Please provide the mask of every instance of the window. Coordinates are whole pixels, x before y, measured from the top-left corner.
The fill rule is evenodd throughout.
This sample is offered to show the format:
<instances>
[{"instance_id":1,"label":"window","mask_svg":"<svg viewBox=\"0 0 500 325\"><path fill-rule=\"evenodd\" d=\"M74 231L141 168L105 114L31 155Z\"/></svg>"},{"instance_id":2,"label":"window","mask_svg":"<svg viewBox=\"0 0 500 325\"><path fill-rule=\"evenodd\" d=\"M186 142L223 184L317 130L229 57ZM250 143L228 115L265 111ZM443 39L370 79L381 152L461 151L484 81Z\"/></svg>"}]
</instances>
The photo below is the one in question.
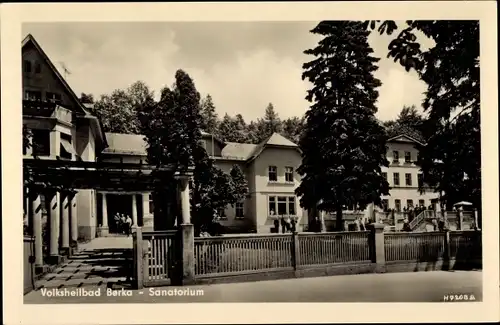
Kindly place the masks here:
<instances>
[{"instance_id":1,"label":"window","mask_svg":"<svg viewBox=\"0 0 500 325\"><path fill-rule=\"evenodd\" d=\"M296 215L295 206L295 197L288 197L288 215Z\"/></svg>"},{"instance_id":2,"label":"window","mask_svg":"<svg viewBox=\"0 0 500 325\"><path fill-rule=\"evenodd\" d=\"M411 173L406 173L405 176L405 182L407 186L412 186L412 180Z\"/></svg>"},{"instance_id":3,"label":"window","mask_svg":"<svg viewBox=\"0 0 500 325\"><path fill-rule=\"evenodd\" d=\"M270 197L269 198L269 215L276 215L276 197L272 196Z\"/></svg>"},{"instance_id":4,"label":"window","mask_svg":"<svg viewBox=\"0 0 500 325\"><path fill-rule=\"evenodd\" d=\"M394 186L399 186L400 183L399 180L400 182L399 177L399 173L393 173L393 180Z\"/></svg>"},{"instance_id":5,"label":"window","mask_svg":"<svg viewBox=\"0 0 500 325\"><path fill-rule=\"evenodd\" d=\"M296 215L296 207L295 203L296 201L295 196L269 196L269 215Z\"/></svg>"},{"instance_id":6,"label":"window","mask_svg":"<svg viewBox=\"0 0 500 325\"><path fill-rule=\"evenodd\" d=\"M29 73L31 73L32 69L32 65L30 61L28 60L24 60L23 63L23 71Z\"/></svg>"},{"instance_id":7,"label":"window","mask_svg":"<svg viewBox=\"0 0 500 325\"><path fill-rule=\"evenodd\" d=\"M425 200L421 199L419 201L419 206L421 207L425 207Z\"/></svg>"},{"instance_id":8,"label":"window","mask_svg":"<svg viewBox=\"0 0 500 325\"><path fill-rule=\"evenodd\" d=\"M235 206L235 214L236 218L240 218L238 219L244 218L244 203L242 202L237 202Z\"/></svg>"},{"instance_id":9,"label":"window","mask_svg":"<svg viewBox=\"0 0 500 325\"><path fill-rule=\"evenodd\" d=\"M413 200L409 199L407 201L407 207L408 209L413 208Z\"/></svg>"},{"instance_id":10,"label":"window","mask_svg":"<svg viewBox=\"0 0 500 325\"><path fill-rule=\"evenodd\" d=\"M398 212L402 211L401 210L401 201L399 199L395 199L395 210Z\"/></svg>"},{"instance_id":11,"label":"window","mask_svg":"<svg viewBox=\"0 0 500 325\"><path fill-rule=\"evenodd\" d=\"M421 187L423 186L423 176L422 174L418 174L417 176L418 180L418 186Z\"/></svg>"},{"instance_id":12,"label":"window","mask_svg":"<svg viewBox=\"0 0 500 325\"><path fill-rule=\"evenodd\" d=\"M149 194L149 212L150 214L154 214L154 203L153 194Z\"/></svg>"},{"instance_id":13,"label":"window","mask_svg":"<svg viewBox=\"0 0 500 325\"><path fill-rule=\"evenodd\" d=\"M39 130L36 129L32 130L32 137L33 135L32 145L33 155L36 156L50 156L50 131L48 130Z\"/></svg>"},{"instance_id":14,"label":"window","mask_svg":"<svg viewBox=\"0 0 500 325\"><path fill-rule=\"evenodd\" d=\"M405 152L405 163L411 163L411 152Z\"/></svg>"},{"instance_id":15,"label":"window","mask_svg":"<svg viewBox=\"0 0 500 325\"><path fill-rule=\"evenodd\" d=\"M287 197L277 197L278 205L277 209L278 215L287 215Z\"/></svg>"},{"instance_id":16,"label":"window","mask_svg":"<svg viewBox=\"0 0 500 325\"><path fill-rule=\"evenodd\" d=\"M393 161L394 163L398 163L399 161L399 152L397 151L393 151Z\"/></svg>"},{"instance_id":17,"label":"window","mask_svg":"<svg viewBox=\"0 0 500 325\"><path fill-rule=\"evenodd\" d=\"M285 181L291 183L295 182L294 181L294 171L293 167L285 167Z\"/></svg>"},{"instance_id":18,"label":"window","mask_svg":"<svg viewBox=\"0 0 500 325\"><path fill-rule=\"evenodd\" d=\"M269 182L276 182L277 180L277 167L275 166L269 166L268 172Z\"/></svg>"},{"instance_id":19,"label":"window","mask_svg":"<svg viewBox=\"0 0 500 325\"><path fill-rule=\"evenodd\" d=\"M387 211L389 206L389 202L388 199L383 199L382 202L382 207L384 211Z\"/></svg>"},{"instance_id":20,"label":"window","mask_svg":"<svg viewBox=\"0 0 500 325\"><path fill-rule=\"evenodd\" d=\"M50 102L58 104L61 103L61 95L57 93L47 92L46 95L46 100Z\"/></svg>"},{"instance_id":21,"label":"window","mask_svg":"<svg viewBox=\"0 0 500 325\"><path fill-rule=\"evenodd\" d=\"M35 62L35 73L37 74L41 73L41 64L39 62Z\"/></svg>"},{"instance_id":22,"label":"window","mask_svg":"<svg viewBox=\"0 0 500 325\"><path fill-rule=\"evenodd\" d=\"M420 160L420 154L417 150L416 157L416 161L419 162Z\"/></svg>"},{"instance_id":23,"label":"window","mask_svg":"<svg viewBox=\"0 0 500 325\"><path fill-rule=\"evenodd\" d=\"M389 180L387 178L387 173L386 172L382 172L382 176L385 180Z\"/></svg>"},{"instance_id":24,"label":"window","mask_svg":"<svg viewBox=\"0 0 500 325\"><path fill-rule=\"evenodd\" d=\"M60 133L60 157L66 159L72 159L73 155L75 152L72 143L72 139L71 135Z\"/></svg>"},{"instance_id":25,"label":"window","mask_svg":"<svg viewBox=\"0 0 500 325\"><path fill-rule=\"evenodd\" d=\"M31 91L27 90L29 91L25 91L25 95L24 98L25 100L34 101L41 101L42 99L42 95L40 91Z\"/></svg>"}]
</instances>

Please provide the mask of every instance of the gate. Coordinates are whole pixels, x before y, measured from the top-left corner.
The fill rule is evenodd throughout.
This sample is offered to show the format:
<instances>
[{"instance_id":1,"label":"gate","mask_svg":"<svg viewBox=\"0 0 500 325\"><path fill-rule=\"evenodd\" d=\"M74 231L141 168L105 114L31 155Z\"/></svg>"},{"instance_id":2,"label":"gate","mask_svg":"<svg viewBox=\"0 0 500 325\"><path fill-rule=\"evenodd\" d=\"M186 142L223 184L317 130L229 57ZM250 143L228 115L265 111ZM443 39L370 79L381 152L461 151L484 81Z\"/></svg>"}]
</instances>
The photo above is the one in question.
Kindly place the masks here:
<instances>
[{"instance_id":1,"label":"gate","mask_svg":"<svg viewBox=\"0 0 500 325\"><path fill-rule=\"evenodd\" d=\"M147 287L171 285L177 278L177 274L180 249L180 234L178 230L143 232L138 228L134 235L134 262L135 276L138 288Z\"/></svg>"},{"instance_id":2,"label":"gate","mask_svg":"<svg viewBox=\"0 0 500 325\"><path fill-rule=\"evenodd\" d=\"M24 288L23 293L26 294L33 290L34 288L34 237L24 237L23 244L23 256L24 262L23 267L24 277L23 275L24 281Z\"/></svg>"}]
</instances>

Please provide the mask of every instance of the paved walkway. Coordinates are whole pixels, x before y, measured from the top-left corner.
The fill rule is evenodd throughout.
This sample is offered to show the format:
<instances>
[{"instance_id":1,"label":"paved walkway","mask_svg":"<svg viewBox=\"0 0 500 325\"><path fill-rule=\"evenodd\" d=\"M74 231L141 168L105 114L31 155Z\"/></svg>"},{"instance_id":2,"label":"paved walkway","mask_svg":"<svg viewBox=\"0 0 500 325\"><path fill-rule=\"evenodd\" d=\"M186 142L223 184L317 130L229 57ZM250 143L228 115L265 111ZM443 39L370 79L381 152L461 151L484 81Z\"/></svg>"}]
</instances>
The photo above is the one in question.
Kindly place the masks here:
<instances>
[{"instance_id":1,"label":"paved walkway","mask_svg":"<svg viewBox=\"0 0 500 325\"><path fill-rule=\"evenodd\" d=\"M44 296L41 290L25 295L25 303L131 303L206 302L438 302L442 301L445 294L473 294L477 302L482 299L482 271L463 271L451 272L435 271L426 272L352 275L267 281L242 283L205 285L200 286L155 288L130 291L131 296L107 296L107 290L102 288L100 297L82 297L81 291L77 297L52 297ZM115 294L123 292L119 290L109 290Z\"/></svg>"},{"instance_id":2,"label":"paved walkway","mask_svg":"<svg viewBox=\"0 0 500 325\"><path fill-rule=\"evenodd\" d=\"M42 279L38 280L35 284L37 289L62 289L67 288L73 290L77 288L94 288L129 287L130 283L127 278L132 257L132 237L121 237L109 237L97 238L87 243L79 244L79 252L70 258L63 264L50 273L46 274Z\"/></svg>"}]
</instances>

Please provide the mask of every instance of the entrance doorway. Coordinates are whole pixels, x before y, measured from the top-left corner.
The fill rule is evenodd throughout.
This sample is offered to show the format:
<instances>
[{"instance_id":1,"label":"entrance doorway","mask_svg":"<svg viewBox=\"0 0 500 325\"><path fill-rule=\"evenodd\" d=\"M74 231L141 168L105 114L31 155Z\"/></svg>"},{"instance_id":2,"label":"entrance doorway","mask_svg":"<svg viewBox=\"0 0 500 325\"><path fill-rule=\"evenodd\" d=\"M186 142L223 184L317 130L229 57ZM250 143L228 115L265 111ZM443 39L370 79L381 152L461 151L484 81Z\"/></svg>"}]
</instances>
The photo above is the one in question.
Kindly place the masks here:
<instances>
[{"instance_id":1,"label":"entrance doorway","mask_svg":"<svg viewBox=\"0 0 500 325\"><path fill-rule=\"evenodd\" d=\"M122 195L116 194L106 194L107 205L107 209L109 233L120 234L124 231L115 220L115 217L118 213L121 217L123 215L132 217L132 195L128 195L126 194Z\"/></svg>"}]
</instances>

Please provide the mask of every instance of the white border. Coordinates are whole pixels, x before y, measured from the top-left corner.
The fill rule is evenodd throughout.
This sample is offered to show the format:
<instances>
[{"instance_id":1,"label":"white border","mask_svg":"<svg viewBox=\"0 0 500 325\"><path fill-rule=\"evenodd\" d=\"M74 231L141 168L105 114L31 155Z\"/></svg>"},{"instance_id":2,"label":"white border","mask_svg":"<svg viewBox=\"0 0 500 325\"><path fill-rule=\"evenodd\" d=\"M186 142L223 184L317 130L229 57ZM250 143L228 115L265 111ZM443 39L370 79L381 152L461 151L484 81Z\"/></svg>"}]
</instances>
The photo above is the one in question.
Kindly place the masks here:
<instances>
[{"instance_id":1,"label":"white border","mask_svg":"<svg viewBox=\"0 0 500 325\"><path fill-rule=\"evenodd\" d=\"M36 4L1 4L1 17L2 137L3 234L4 296L5 324L56 324L178 323L197 322L201 323L344 322L392 322L499 321L499 249L498 230L499 222L498 197L498 128L497 85L496 3L491 1L373 2L351 2L237 3L152 3ZM22 172L21 149L21 56L21 23L26 22L84 21L281 21L299 20L318 21L323 19L338 20L392 19L396 20L419 19L480 19L481 29L482 167L483 172L484 258L484 299L483 303L411 304L231 304L171 304L75 305L23 305L22 286L22 247L20 239L21 224L16 216L21 215Z\"/></svg>"}]
</instances>

